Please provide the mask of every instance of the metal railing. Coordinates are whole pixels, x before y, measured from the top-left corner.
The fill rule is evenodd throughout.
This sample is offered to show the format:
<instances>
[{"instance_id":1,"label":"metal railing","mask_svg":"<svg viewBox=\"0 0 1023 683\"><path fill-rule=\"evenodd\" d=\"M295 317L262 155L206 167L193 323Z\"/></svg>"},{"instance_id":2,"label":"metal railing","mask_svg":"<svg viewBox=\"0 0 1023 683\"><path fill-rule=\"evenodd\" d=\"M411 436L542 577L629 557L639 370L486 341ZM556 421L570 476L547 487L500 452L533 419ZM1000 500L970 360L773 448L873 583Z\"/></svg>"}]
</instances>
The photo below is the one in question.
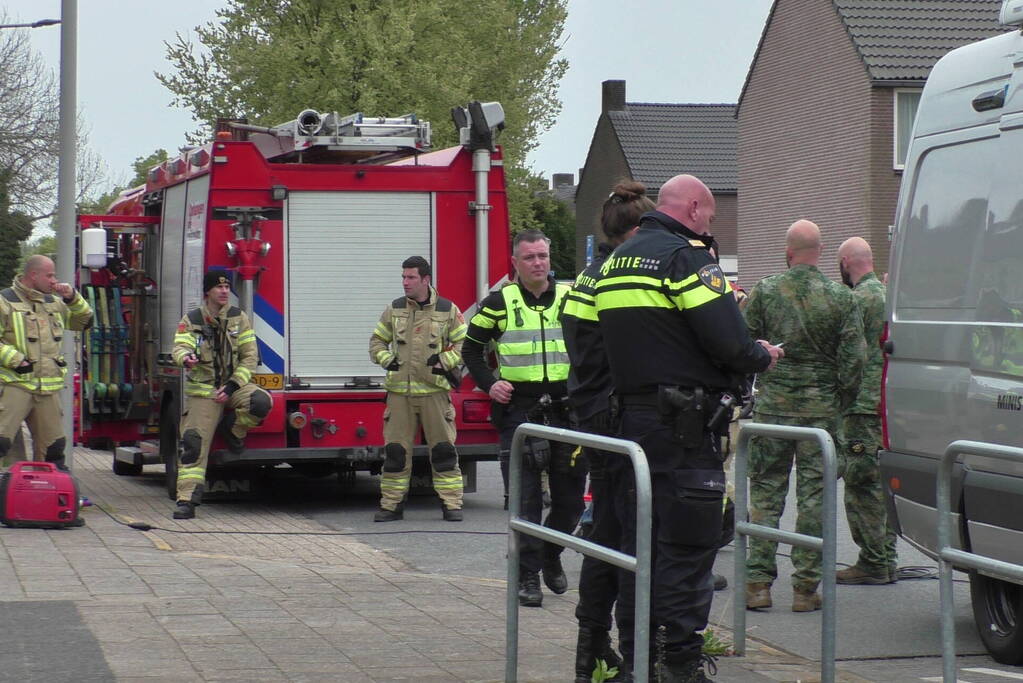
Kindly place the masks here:
<instances>
[{"instance_id":1,"label":"metal railing","mask_svg":"<svg viewBox=\"0 0 1023 683\"><path fill-rule=\"evenodd\" d=\"M508 544L506 631L506 682L513 683L517 680L519 610L518 595L519 569L519 533L569 548L635 573L635 632L634 681L645 683L649 677L651 544L652 507L650 475L645 453L635 442L570 430L527 423L519 426L514 435L510 453L508 505L510 514ZM530 436L629 455L636 478L636 556L631 556L579 538L521 519L521 488L522 452L526 437Z\"/></svg>"},{"instance_id":2,"label":"metal railing","mask_svg":"<svg viewBox=\"0 0 1023 683\"><path fill-rule=\"evenodd\" d=\"M953 566L975 569L1023 582L1023 566L994 559L954 548L951 542L951 485L953 465L960 455L972 455L1011 461L1023 462L1023 449L967 440L958 440L949 444L940 461L937 479L937 547L939 558L939 571L943 672L943 682L955 683L957 676L955 660L955 630L954 623Z\"/></svg>"},{"instance_id":3,"label":"metal railing","mask_svg":"<svg viewBox=\"0 0 1023 683\"><path fill-rule=\"evenodd\" d=\"M734 649L737 655L745 655L746 619L746 604L744 593L747 580L747 535L822 552L822 590L821 683L835 683L837 500L837 466L834 443L829 433L823 429L781 425L750 423L741 428L735 455L735 550L734 568L735 594L733 627L734 631ZM806 441L815 440L820 443L823 456L823 478L822 537L816 537L746 522L748 511L747 479L749 442L753 435L787 440Z\"/></svg>"}]
</instances>

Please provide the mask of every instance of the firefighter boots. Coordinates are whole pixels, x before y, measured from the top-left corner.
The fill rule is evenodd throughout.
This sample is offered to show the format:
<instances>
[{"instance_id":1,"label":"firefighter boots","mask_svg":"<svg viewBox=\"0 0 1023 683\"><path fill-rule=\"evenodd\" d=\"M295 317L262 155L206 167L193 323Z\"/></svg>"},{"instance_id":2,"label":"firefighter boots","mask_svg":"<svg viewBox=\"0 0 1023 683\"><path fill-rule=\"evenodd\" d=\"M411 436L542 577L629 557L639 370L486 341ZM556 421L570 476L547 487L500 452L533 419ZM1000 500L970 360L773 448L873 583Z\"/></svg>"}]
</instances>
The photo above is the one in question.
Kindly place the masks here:
<instances>
[{"instance_id":1,"label":"firefighter boots","mask_svg":"<svg viewBox=\"0 0 1023 683\"><path fill-rule=\"evenodd\" d=\"M178 501L175 509L172 515L173 519L191 519L195 517L195 506L193 503L186 501Z\"/></svg>"},{"instance_id":2,"label":"firefighter boots","mask_svg":"<svg viewBox=\"0 0 1023 683\"><path fill-rule=\"evenodd\" d=\"M443 521L459 522L463 521L463 513L461 509L449 509L442 502L441 507L442 507Z\"/></svg>"},{"instance_id":3,"label":"firefighter boots","mask_svg":"<svg viewBox=\"0 0 1023 683\"><path fill-rule=\"evenodd\" d=\"M524 571L519 581L519 589L518 593L519 605L527 607L541 607L543 596L540 588L539 575L537 572Z\"/></svg>"},{"instance_id":4,"label":"firefighter boots","mask_svg":"<svg viewBox=\"0 0 1023 683\"><path fill-rule=\"evenodd\" d=\"M399 505L395 510L389 510L382 508L377 511L374 517L374 522L388 522L402 520L403 518L403 505Z\"/></svg>"},{"instance_id":5,"label":"firefighter boots","mask_svg":"<svg viewBox=\"0 0 1023 683\"><path fill-rule=\"evenodd\" d=\"M545 561L543 568L543 576L545 585L555 594L562 594L566 592L568 588L568 580L559 558L555 557L554 559Z\"/></svg>"}]
</instances>

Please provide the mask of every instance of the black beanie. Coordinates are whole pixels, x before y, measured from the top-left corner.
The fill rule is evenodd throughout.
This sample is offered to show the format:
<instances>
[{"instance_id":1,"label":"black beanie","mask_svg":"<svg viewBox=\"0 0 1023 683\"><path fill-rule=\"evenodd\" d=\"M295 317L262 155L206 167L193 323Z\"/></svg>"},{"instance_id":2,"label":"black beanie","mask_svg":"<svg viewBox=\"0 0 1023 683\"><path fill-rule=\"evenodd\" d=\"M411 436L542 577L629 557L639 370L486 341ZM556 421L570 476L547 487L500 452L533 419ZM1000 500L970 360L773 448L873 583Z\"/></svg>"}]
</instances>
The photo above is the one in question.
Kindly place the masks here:
<instances>
[{"instance_id":1,"label":"black beanie","mask_svg":"<svg viewBox=\"0 0 1023 683\"><path fill-rule=\"evenodd\" d=\"M203 291L204 295L217 286L221 284L230 284L230 278L228 273L223 270L218 269L214 270L210 270L205 274L203 282Z\"/></svg>"}]
</instances>

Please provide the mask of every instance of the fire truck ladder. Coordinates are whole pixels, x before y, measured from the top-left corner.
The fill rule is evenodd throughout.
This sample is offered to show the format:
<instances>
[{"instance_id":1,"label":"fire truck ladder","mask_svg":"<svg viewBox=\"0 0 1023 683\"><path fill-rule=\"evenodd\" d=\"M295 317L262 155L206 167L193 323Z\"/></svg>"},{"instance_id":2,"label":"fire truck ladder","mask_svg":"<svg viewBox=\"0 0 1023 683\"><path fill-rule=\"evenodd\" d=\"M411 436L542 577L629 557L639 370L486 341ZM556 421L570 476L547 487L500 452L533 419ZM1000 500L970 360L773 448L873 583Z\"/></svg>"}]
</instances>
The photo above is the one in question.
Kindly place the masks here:
<instances>
[{"instance_id":1,"label":"fire truck ladder","mask_svg":"<svg viewBox=\"0 0 1023 683\"><path fill-rule=\"evenodd\" d=\"M370 117L357 113L341 117L336 112L322 113L307 108L293 120L273 127L262 127L239 122L227 122L228 126L235 130L256 133L248 138L256 144L269 160L313 151L343 153L364 158L368 156L427 151L430 147L431 125L412 114L399 117Z\"/></svg>"}]
</instances>

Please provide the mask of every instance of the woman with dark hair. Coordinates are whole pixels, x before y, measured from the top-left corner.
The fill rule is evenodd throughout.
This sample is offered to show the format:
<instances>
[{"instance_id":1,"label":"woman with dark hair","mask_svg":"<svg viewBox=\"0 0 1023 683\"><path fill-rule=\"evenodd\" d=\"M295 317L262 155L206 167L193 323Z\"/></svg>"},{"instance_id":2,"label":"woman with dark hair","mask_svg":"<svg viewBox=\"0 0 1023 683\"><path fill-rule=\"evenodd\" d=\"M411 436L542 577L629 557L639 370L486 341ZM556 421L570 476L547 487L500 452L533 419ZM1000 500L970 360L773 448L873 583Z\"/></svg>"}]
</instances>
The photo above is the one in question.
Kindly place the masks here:
<instances>
[{"instance_id":1,"label":"woman with dark hair","mask_svg":"<svg viewBox=\"0 0 1023 683\"><path fill-rule=\"evenodd\" d=\"M623 181L617 184L603 205L601 227L608 240L599 245L595 258L578 277L572 290L567 296L561 318L564 339L571 361L568 390L574 428L596 434L613 435L609 422L609 403L613 387L596 314L594 290L603 263L617 246L633 235L643 214L654 209L655 205L646 195L645 185L634 181ZM576 683L589 683L597 660L602 660L610 667L620 667L620 672L612 681L631 680L631 676L610 644L611 612L618 593L618 567L586 556L583 560L579 586L580 597L576 611L579 627L576 655ZM619 549L621 529L613 507L605 469L605 459L615 456L591 449L584 449L590 465L593 525L588 540L613 549Z\"/></svg>"}]
</instances>

